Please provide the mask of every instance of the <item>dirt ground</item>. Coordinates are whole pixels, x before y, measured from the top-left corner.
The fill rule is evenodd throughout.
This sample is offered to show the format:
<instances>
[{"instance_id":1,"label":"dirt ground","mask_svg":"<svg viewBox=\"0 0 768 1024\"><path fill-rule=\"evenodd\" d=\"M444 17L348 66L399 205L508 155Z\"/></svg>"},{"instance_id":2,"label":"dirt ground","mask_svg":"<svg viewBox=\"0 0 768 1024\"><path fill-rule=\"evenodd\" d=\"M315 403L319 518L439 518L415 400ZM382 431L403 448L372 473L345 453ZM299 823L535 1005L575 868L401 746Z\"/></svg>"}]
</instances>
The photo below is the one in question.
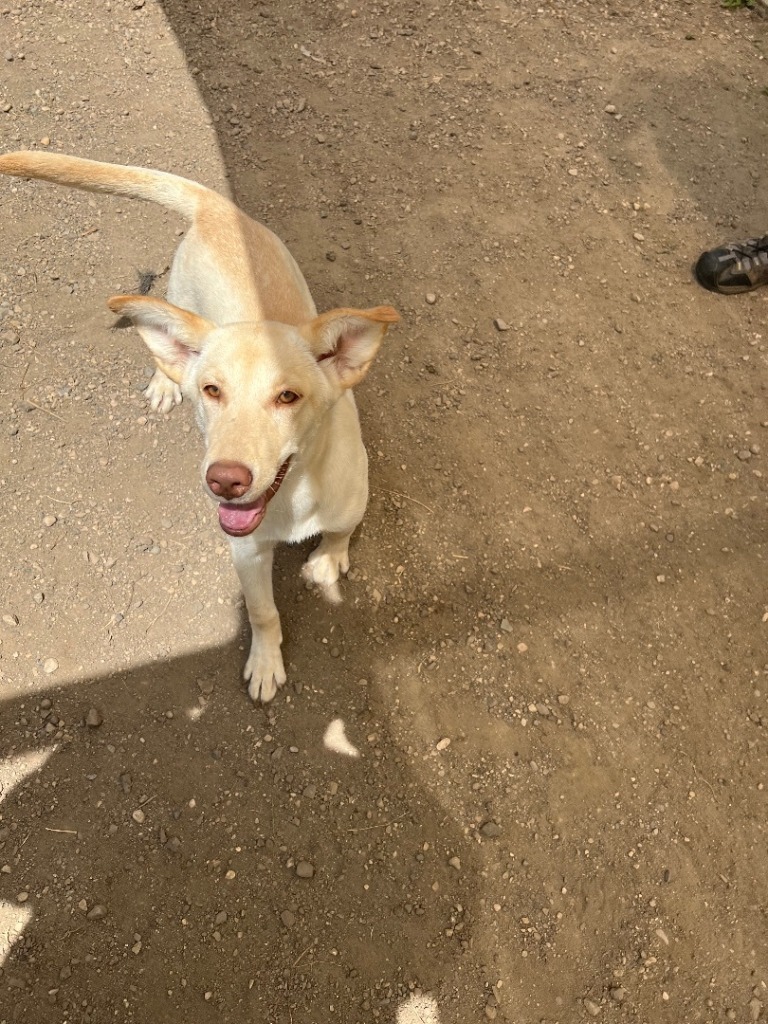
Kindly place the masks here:
<instances>
[{"instance_id":1,"label":"dirt ground","mask_svg":"<svg viewBox=\"0 0 768 1024\"><path fill-rule=\"evenodd\" d=\"M240 677L248 639L236 575L197 470L202 448L186 405L167 416L150 413L143 397L149 363L133 330L115 330L104 299L135 288L137 270L166 270L183 224L156 207L7 179L0 181L0 517L0 1021L36 1024L372 1024L568 1024L588 1019L646 1024L764 1020L768 1014L768 913L766 567L766 290L724 299L697 288L689 267L702 248L767 231L768 19L709 0L547 0L321 3L304 0L0 0L0 129L3 149L40 148L172 170L224 190L288 241L320 306L394 304L404 317L357 395L371 464L371 497L340 607L325 606L298 576L309 547L281 550L275 573L290 682L267 708L252 706ZM352 760L325 748L324 731L338 717L362 756Z\"/></svg>"}]
</instances>

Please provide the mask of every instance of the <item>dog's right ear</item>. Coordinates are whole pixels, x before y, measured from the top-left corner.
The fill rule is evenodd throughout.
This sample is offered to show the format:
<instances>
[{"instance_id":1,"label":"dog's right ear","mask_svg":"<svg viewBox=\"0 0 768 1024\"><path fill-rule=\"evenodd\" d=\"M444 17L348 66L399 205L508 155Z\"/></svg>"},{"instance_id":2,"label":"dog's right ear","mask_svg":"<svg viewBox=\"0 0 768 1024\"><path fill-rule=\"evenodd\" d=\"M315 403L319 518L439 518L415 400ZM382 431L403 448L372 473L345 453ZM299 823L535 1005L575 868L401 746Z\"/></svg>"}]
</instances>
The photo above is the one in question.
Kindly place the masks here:
<instances>
[{"instance_id":1,"label":"dog's right ear","mask_svg":"<svg viewBox=\"0 0 768 1024\"><path fill-rule=\"evenodd\" d=\"M175 306L161 299L135 295L121 295L110 298L107 304L112 311L131 320L152 354L159 368L175 383L180 383L189 360L200 352L204 338L215 327L213 323L195 314Z\"/></svg>"}]
</instances>

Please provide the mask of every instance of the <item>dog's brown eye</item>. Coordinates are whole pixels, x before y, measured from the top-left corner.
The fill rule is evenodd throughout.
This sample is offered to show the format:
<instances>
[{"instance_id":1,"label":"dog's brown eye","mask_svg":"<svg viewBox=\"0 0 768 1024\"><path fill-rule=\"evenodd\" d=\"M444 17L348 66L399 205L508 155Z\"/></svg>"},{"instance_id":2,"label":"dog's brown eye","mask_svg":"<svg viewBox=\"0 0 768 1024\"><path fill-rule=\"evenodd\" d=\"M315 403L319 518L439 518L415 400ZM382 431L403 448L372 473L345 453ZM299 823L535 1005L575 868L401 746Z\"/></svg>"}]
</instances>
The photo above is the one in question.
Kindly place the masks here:
<instances>
[{"instance_id":1,"label":"dog's brown eye","mask_svg":"<svg viewBox=\"0 0 768 1024\"><path fill-rule=\"evenodd\" d=\"M213 384L207 384L202 389L205 394L209 397L213 399L219 399L221 396L221 389L217 385Z\"/></svg>"},{"instance_id":2,"label":"dog's brown eye","mask_svg":"<svg viewBox=\"0 0 768 1024\"><path fill-rule=\"evenodd\" d=\"M279 394L277 400L279 404L289 405L295 403L299 398L298 394L290 390L285 390Z\"/></svg>"}]
</instances>

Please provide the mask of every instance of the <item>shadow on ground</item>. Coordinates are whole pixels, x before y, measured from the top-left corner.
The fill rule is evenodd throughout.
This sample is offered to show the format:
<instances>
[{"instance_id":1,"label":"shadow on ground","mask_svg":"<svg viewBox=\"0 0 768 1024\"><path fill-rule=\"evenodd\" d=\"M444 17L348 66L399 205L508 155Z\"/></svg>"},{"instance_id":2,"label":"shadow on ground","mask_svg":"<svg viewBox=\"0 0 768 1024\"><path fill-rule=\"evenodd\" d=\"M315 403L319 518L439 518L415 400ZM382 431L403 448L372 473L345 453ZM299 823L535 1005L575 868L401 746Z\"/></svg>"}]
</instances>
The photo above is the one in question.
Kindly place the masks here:
<instances>
[{"instance_id":1,"label":"shadow on ground","mask_svg":"<svg viewBox=\"0 0 768 1024\"><path fill-rule=\"evenodd\" d=\"M473 903L471 871L459 872L447 863L448 851L470 867L474 855L470 843L411 776L407 758L385 752L388 737L366 733L365 688L360 686L358 721L344 723L363 756L354 760L327 750L322 736L336 713L333 694L313 685L274 713L251 705L236 677L243 654L233 645L6 702L0 706L0 734L13 739L4 770L2 849L3 932L28 916L26 932L13 947L5 968L6 992L13 995L2 1019L13 1020L102 1022L116 1011L127 1021L151 1004L164 1021L268 1019L277 1003L282 1021L367 1020L384 1012L389 1020L415 980L439 988L449 974L454 988L461 968L450 965L462 948L463 911ZM384 758L403 777L396 793L378 782ZM102 983L107 974L121 979L120 985ZM349 989L356 993L356 1006L347 1005Z\"/></svg>"}]
</instances>

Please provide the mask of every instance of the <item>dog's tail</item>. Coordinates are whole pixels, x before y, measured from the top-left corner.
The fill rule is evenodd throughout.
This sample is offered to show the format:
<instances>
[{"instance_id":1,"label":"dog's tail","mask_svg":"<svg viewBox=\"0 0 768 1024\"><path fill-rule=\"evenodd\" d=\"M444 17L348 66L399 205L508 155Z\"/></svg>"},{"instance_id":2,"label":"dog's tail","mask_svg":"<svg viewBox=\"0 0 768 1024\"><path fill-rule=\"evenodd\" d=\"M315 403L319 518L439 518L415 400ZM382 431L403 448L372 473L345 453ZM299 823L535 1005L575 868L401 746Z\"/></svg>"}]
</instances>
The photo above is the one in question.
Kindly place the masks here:
<instances>
[{"instance_id":1,"label":"dog's tail","mask_svg":"<svg viewBox=\"0 0 768 1024\"><path fill-rule=\"evenodd\" d=\"M88 191L121 195L157 203L179 213L190 221L194 218L202 199L207 196L226 202L221 196L190 180L169 173L137 167L109 164L50 152L20 151L0 156L0 173L16 177L39 179Z\"/></svg>"}]
</instances>

